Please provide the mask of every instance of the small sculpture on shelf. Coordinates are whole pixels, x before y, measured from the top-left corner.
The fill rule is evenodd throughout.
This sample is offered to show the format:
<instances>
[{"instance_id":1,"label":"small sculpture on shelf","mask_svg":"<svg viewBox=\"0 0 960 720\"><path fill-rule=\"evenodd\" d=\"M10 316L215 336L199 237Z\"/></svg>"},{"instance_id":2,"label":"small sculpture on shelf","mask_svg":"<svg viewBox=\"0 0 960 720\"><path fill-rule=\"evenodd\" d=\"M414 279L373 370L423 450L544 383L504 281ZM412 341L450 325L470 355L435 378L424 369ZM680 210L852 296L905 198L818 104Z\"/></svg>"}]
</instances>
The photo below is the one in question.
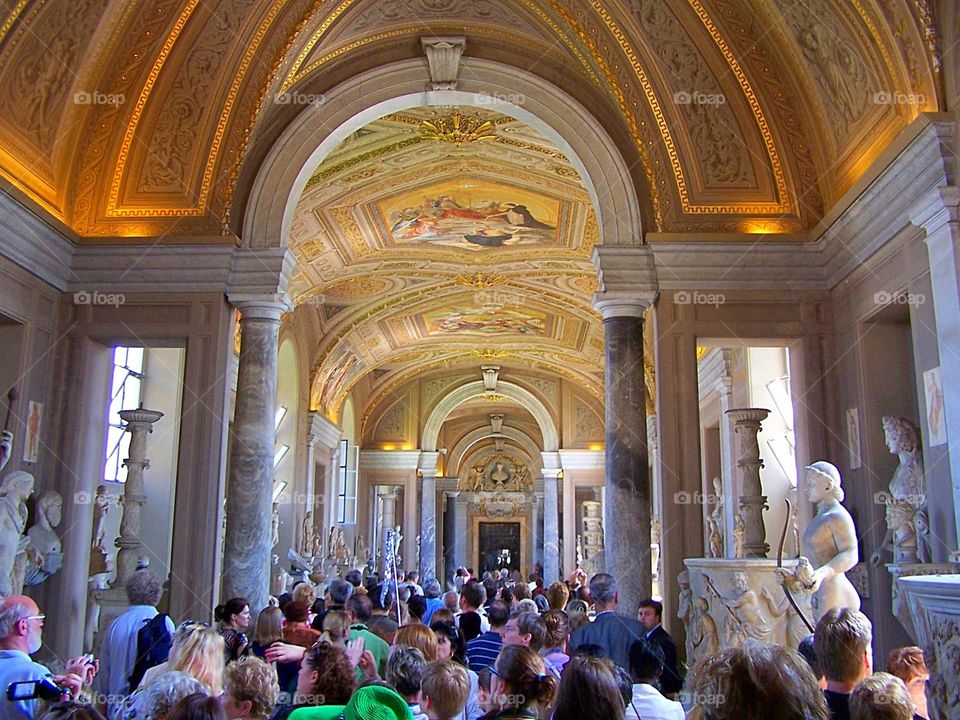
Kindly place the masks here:
<instances>
[{"instance_id":1,"label":"small sculpture on shelf","mask_svg":"<svg viewBox=\"0 0 960 720\"><path fill-rule=\"evenodd\" d=\"M63 500L60 494L53 490L45 490L36 501L37 521L28 531L29 542L26 549L27 562L24 585L37 585L61 569L63 561L62 545L61 540L54 530L59 526L62 519Z\"/></svg>"},{"instance_id":2,"label":"small sculpture on shelf","mask_svg":"<svg viewBox=\"0 0 960 720\"><path fill-rule=\"evenodd\" d=\"M735 524L732 532L734 540L734 557L737 559L743 559L745 550L744 548L745 534L745 530L744 521L742 515L738 513L735 519Z\"/></svg>"},{"instance_id":3,"label":"small sculpture on shelf","mask_svg":"<svg viewBox=\"0 0 960 720\"><path fill-rule=\"evenodd\" d=\"M24 471L16 471L6 476L0 485L0 596L18 594L22 591L26 549L29 539L25 534L28 512L26 501L33 493L34 479L32 475Z\"/></svg>"},{"instance_id":4,"label":"small sculpture on shelf","mask_svg":"<svg viewBox=\"0 0 960 720\"><path fill-rule=\"evenodd\" d=\"M887 529L879 548L871 555L871 562L875 567L881 563L883 550L892 549L894 563L915 563L919 561L918 540L918 523L926 524L926 500L923 473L922 450L916 426L904 417L884 416L882 420L888 450L900 459L889 485L889 493L878 493L877 497L882 499L886 507L885 517ZM923 517L917 518L922 511Z\"/></svg>"}]
</instances>

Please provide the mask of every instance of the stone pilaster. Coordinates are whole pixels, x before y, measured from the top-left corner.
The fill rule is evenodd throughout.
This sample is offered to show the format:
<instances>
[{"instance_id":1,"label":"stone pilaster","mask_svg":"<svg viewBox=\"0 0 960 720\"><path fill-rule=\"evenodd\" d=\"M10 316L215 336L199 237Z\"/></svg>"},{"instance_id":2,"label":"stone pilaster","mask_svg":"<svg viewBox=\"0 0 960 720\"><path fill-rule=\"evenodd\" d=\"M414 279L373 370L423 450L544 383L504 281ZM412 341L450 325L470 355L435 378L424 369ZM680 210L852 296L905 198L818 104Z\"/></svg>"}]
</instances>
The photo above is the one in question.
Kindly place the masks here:
<instances>
[{"instance_id":1,"label":"stone pilaster","mask_svg":"<svg viewBox=\"0 0 960 720\"><path fill-rule=\"evenodd\" d=\"M456 504L459 491L445 491L444 496L446 503L444 519L443 536L444 582L452 577L460 558L455 554L457 530L456 525Z\"/></svg>"},{"instance_id":2,"label":"stone pilaster","mask_svg":"<svg viewBox=\"0 0 960 720\"><path fill-rule=\"evenodd\" d=\"M911 221L926 231L926 243L929 256L930 276L941 370L941 379L949 459L951 467L955 547L960 547L960 444L960 363L955 361L960 355L960 188L951 186L937 188L915 207L911 215ZM931 525L931 532L935 535L946 536L945 529ZM931 523L937 522L931 513Z\"/></svg>"},{"instance_id":3,"label":"stone pilaster","mask_svg":"<svg viewBox=\"0 0 960 720\"><path fill-rule=\"evenodd\" d=\"M546 586L560 579L559 537L560 533L559 522L559 483L562 472L559 453L543 452L542 456L543 492L544 503L543 518L544 525L543 534L543 557L544 581Z\"/></svg>"},{"instance_id":4,"label":"stone pilaster","mask_svg":"<svg viewBox=\"0 0 960 720\"><path fill-rule=\"evenodd\" d=\"M437 563L436 524L436 470L439 457L439 452L421 452L418 467L420 498L420 539L419 568L421 584L431 578L436 577Z\"/></svg>"},{"instance_id":5,"label":"stone pilaster","mask_svg":"<svg viewBox=\"0 0 960 720\"><path fill-rule=\"evenodd\" d=\"M653 300L653 294L616 294L598 293L593 304L602 312L605 337L605 468L604 541L606 570L616 578L620 588L620 601L626 612L633 612L640 600L652 593L652 573L650 552L651 526L651 493L645 415L646 398L643 356L643 317L646 309Z\"/></svg>"},{"instance_id":6,"label":"stone pilaster","mask_svg":"<svg viewBox=\"0 0 960 720\"><path fill-rule=\"evenodd\" d=\"M270 589L270 548L274 459L278 337L281 313L289 307L281 295L230 297L231 302L241 311L241 342L234 421L231 428L232 440L226 503L226 529L222 594L224 598L245 597L255 610L265 607Z\"/></svg>"}]
</instances>

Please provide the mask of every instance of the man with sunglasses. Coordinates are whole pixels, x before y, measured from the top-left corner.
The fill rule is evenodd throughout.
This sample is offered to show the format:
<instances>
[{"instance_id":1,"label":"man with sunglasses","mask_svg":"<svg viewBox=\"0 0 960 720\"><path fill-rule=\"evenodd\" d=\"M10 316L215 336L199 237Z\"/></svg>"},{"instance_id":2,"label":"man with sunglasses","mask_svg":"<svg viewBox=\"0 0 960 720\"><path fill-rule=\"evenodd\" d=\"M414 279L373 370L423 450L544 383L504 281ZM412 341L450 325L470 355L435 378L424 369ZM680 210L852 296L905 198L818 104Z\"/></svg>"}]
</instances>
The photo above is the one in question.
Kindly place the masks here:
<instances>
[{"instance_id":1,"label":"man with sunglasses","mask_svg":"<svg viewBox=\"0 0 960 720\"><path fill-rule=\"evenodd\" d=\"M31 720L40 708L40 699L30 699L12 701L7 699L7 690L12 683L47 679L66 691L64 699L79 695L81 688L91 682L98 669L97 663L86 655L69 661L64 675L54 676L46 666L31 660L30 656L42 648L42 629L45 616L41 613L35 601L26 596L9 596L0 601L0 717L4 720Z\"/></svg>"}]
</instances>

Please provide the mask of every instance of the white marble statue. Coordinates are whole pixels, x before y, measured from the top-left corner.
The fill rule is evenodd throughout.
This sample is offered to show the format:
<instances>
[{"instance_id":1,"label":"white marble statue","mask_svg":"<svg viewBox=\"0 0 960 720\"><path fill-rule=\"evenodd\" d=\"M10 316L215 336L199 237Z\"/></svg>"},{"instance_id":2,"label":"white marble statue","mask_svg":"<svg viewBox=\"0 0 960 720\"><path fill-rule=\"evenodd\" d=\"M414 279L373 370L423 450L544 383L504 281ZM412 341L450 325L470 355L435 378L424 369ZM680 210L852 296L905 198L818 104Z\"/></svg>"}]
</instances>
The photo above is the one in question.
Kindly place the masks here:
<instances>
[{"instance_id":1,"label":"white marble statue","mask_svg":"<svg viewBox=\"0 0 960 720\"><path fill-rule=\"evenodd\" d=\"M719 634L716 624L711 615L709 604L706 598L695 596L692 614L692 655L688 655L688 665L692 668L696 661L703 657L712 657L718 654L720 645Z\"/></svg>"},{"instance_id":2,"label":"white marble statue","mask_svg":"<svg viewBox=\"0 0 960 720\"><path fill-rule=\"evenodd\" d=\"M885 415L882 420L888 450L900 459L889 485L889 493L884 496L887 530L879 548L871 555L871 564L878 567L885 549L892 549L894 563L914 563L918 561L918 540L917 515L926 504L923 470L922 450L916 426L905 418Z\"/></svg>"},{"instance_id":3,"label":"white marble statue","mask_svg":"<svg viewBox=\"0 0 960 720\"><path fill-rule=\"evenodd\" d=\"M814 569L809 581L804 583L813 594L811 602L815 622L828 610L835 607L848 607L860 610L860 596L846 575L858 562L856 530L850 513L840 504L844 497L839 470L829 462L819 461L805 468L805 479L808 499L817 505L817 513L804 532L802 544L802 556L808 559ZM795 573L781 569L777 573L784 582L792 582L791 576L796 577Z\"/></svg>"},{"instance_id":4,"label":"white marble statue","mask_svg":"<svg viewBox=\"0 0 960 720\"><path fill-rule=\"evenodd\" d=\"M39 497L36 504L37 514L37 521L28 531L29 544L26 549L27 563L24 585L37 585L61 569L63 560L62 543L54 529L60 525L62 518L63 501L61 495L53 490L45 490Z\"/></svg>"},{"instance_id":5,"label":"white marble statue","mask_svg":"<svg viewBox=\"0 0 960 720\"><path fill-rule=\"evenodd\" d=\"M14 436L10 431L5 430L0 433L0 471L4 468L12 455L12 448Z\"/></svg>"},{"instance_id":6,"label":"white marble statue","mask_svg":"<svg viewBox=\"0 0 960 720\"><path fill-rule=\"evenodd\" d=\"M301 554L308 557L312 556L314 544L313 512L308 510L305 514L302 523L302 527L300 547Z\"/></svg>"},{"instance_id":7,"label":"white marble statue","mask_svg":"<svg viewBox=\"0 0 960 720\"><path fill-rule=\"evenodd\" d=\"M713 478L714 496L714 506L707 516L709 535L709 557L714 558L719 558L724 557L723 509L723 503L722 484L719 477Z\"/></svg>"},{"instance_id":8,"label":"white marble statue","mask_svg":"<svg viewBox=\"0 0 960 720\"><path fill-rule=\"evenodd\" d=\"M693 661L694 651L693 622L693 595L690 586L689 571L685 569L677 576L677 581L680 588L677 616L683 624L685 633L686 646L685 644L687 662L692 665Z\"/></svg>"},{"instance_id":9,"label":"white marble statue","mask_svg":"<svg viewBox=\"0 0 960 720\"><path fill-rule=\"evenodd\" d=\"M484 465L477 465L472 468L468 477L468 484L471 488L473 492L478 492L482 491L484 482Z\"/></svg>"},{"instance_id":10,"label":"white marble statue","mask_svg":"<svg viewBox=\"0 0 960 720\"><path fill-rule=\"evenodd\" d=\"M22 590L26 548L29 540L25 534L28 512L26 501L34 491L34 478L29 472L17 471L6 476L0 484L0 596L19 594Z\"/></svg>"},{"instance_id":11,"label":"white marble statue","mask_svg":"<svg viewBox=\"0 0 960 720\"><path fill-rule=\"evenodd\" d=\"M734 541L734 556L736 559L740 559L744 558L745 528L744 521L742 515L738 513L735 519L735 524L732 532Z\"/></svg>"},{"instance_id":12,"label":"white marble statue","mask_svg":"<svg viewBox=\"0 0 960 720\"><path fill-rule=\"evenodd\" d=\"M279 527L280 523L279 512L279 504L273 502L271 518L271 549L275 548L279 542Z\"/></svg>"}]
</instances>

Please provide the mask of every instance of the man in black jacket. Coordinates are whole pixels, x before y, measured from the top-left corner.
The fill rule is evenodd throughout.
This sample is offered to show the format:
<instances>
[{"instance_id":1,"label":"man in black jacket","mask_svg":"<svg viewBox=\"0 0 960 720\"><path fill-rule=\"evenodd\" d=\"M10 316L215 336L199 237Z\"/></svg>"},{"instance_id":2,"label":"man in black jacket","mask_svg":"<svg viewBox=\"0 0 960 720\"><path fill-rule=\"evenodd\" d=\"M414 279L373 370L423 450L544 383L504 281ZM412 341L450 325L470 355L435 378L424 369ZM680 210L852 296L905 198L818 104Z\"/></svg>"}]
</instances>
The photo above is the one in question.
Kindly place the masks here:
<instances>
[{"instance_id":1,"label":"man in black jacket","mask_svg":"<svg viewBox=\"0 0 960 720\"><path fill-rule=\"evenodd\" d=\"M677 648L674 640L661 625L662 609L662 603L649 598L640 602L638 612L638 618L646 630L645 637L648 641L654 643L660 647L664 656L664 666L659 680L660 690L666 695L674 695L682 689L682 678L678 667Z\"/></svg>"},{"instance_id":2,"label":"man in black jacket","mask_svg":"<svg viewBox=\"0 0 960 720\"><path fill-rule=\"evenodd\" d=\"M580 627L571 635L568 645L571 656L580 645L599 645L613 662L625 669L629 669L629 651L634 642L645 637L646 631L643 625L636 619L617 614L616 609L619 600L616 579L607 573L598 573L591 578L589 584L590 595L593 601L596 617L594 621Z\"/></svg>"}]
</instances>

